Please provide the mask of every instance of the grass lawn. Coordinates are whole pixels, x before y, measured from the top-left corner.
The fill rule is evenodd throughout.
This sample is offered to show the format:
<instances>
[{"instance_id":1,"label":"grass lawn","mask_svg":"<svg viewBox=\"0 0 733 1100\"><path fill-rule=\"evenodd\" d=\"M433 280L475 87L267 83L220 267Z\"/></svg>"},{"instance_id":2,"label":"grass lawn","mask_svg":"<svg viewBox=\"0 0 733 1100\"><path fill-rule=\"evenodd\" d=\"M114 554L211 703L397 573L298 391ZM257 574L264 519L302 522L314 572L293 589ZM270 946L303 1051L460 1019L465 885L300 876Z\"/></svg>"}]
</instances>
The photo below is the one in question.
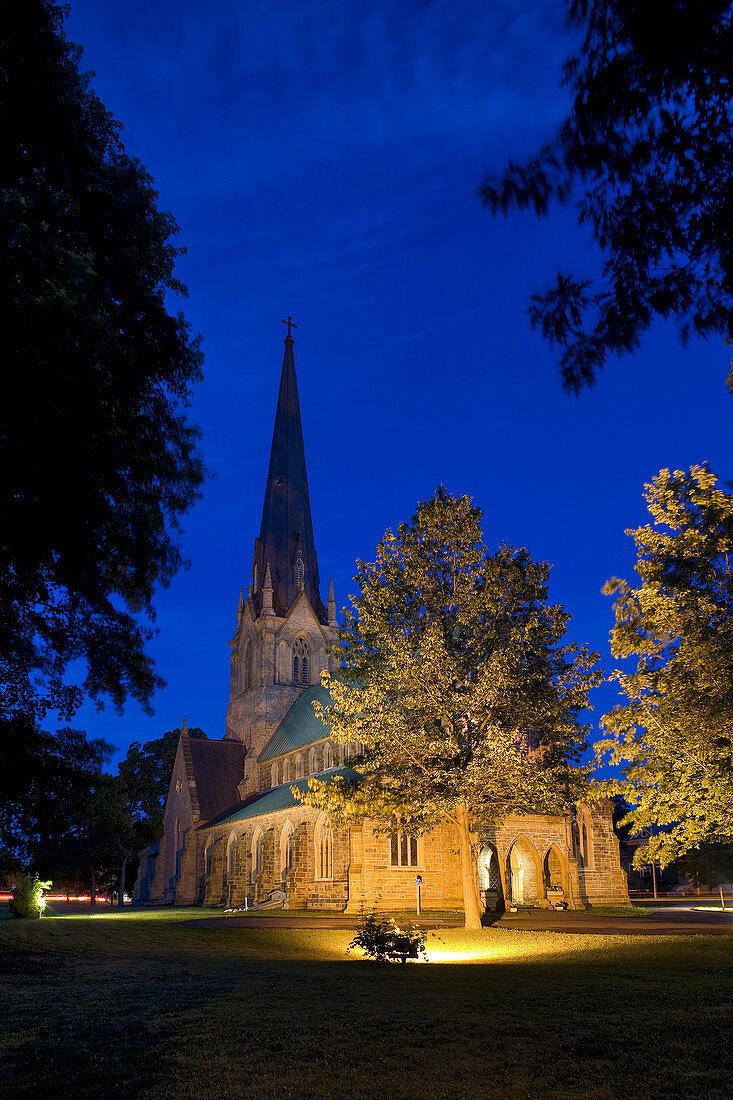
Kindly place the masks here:
<instances>
[{"instance_id":1,"label":"grass lawn","mask_svg":"<svg viewBox=\"0 0 733 1100\"><path fill-rule=\"evenodd\" d=\"M0 1050L0 1097L132 1097L150 1100L226 1100L230 1098L474 1098L721 1098L731 1096L733 967L733 941L727 937L608 937L490 928L476 934L453 928L428 935L429 964L380 967L344 953L353 932L327 929L220 929L181 922L207 915L198 910L105 912L1 923L0 952L4 998Z\"/></svg>"}]
</instances>

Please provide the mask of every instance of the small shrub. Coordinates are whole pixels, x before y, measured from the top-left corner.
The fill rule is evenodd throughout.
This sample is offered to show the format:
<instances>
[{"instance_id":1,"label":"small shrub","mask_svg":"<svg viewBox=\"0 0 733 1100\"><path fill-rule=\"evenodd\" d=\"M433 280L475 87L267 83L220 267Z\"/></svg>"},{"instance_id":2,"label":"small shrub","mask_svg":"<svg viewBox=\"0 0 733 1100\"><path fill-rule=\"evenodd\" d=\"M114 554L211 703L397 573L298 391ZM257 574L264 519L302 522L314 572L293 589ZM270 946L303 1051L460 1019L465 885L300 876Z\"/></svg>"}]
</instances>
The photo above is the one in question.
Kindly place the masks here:
<instances>
[{"instance_id":1,"label":"small shrub","mask_svg":"<svg viewBox=\"0 0 733 1100\"><path fill-rule=\"evenodd\" d=\"M391 918L379 917L374 912L367 914L362 914L356 935L347 948L347 953L354 948L359 948L369 957L381 963L396 962L405 963L409 960L417 961L420 956L427 958L425 947L425 932L413 926L402 928L397 927Z\"/></svg>"},{"instance_id":2,"label":"small shrub","mask_svg":"<svg viewBox=\"0 0 733 1100\"><path fill-rule=\"evenodd\" d=\"M52 885L50 881L44 882L39 879L37 874L21 874L12 889L12 895L10 903L10 909L14 917L34 919L39 919L45 910L46 902L42 893Z\"/></svg>"}]
</instances>

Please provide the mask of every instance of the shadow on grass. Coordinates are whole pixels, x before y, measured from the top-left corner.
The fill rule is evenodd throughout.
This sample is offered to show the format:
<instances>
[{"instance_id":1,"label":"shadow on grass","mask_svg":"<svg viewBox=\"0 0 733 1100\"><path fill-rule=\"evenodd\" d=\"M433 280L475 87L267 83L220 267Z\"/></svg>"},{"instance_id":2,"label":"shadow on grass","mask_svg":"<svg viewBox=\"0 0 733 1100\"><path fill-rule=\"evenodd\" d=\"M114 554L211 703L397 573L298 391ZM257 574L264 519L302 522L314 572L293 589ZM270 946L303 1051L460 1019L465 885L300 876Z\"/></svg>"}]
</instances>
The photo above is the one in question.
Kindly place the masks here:
<instances>
[{"instance_id":1,"label":"shadow on grass","mask_svg":"<svg viewBox=\"0 0 733 1100\"><path fill-rule=\"evenodd\" d=\"M572 938L498 930L470 935L449 929L427 939L448 952L488 939L498 953L485 965L454 964L381 967L365 962L345 963L343 952L352 934L345 930L217 930L160 922L58 920L20 935L0 937L4 988L15 990L4 1009L2 1082L12 1096L139 1097L148 1100L219 1100L230 1097L376 1097L421 1098L474 1096L581 1098L724 1096L732 1066L726 1037L733 968L725 943L709 939L670 943L668 939Z\"/></svg>"}]
</instances>

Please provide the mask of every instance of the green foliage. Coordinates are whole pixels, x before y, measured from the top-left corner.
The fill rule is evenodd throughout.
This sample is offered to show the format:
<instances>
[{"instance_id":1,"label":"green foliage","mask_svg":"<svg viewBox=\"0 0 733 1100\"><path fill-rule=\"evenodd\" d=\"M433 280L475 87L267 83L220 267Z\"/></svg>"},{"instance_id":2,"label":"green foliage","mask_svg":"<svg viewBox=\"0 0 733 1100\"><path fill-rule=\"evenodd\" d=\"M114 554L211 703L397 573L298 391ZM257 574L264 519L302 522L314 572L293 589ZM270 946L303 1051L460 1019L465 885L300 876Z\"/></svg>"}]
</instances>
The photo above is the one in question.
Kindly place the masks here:
<instances>
[{"instance_id":1,"label":"green foliage","mask_svg":"<svg viewBox=\"0 0 733 1100\"><path fill-rule=\"evenodd\" d=\"M346 612L339 651L343 666L336 680L324 675L334 705L315 709L329 722L335 742L359 741L364 747L357 778L336 777L330 782L310 780L303 801L323 809L340 825L369 816L382 822L385 829L403 829L414 835L443 822L455 827L459 837L467 921L480 926L469 832L484 824L501 822L511 813L558 812L588 793L585 769L572 767L585 748L587 728L578 719L591 687L601 679L594 667L597 657L584 647L560 644L570 615L563 608L547 603L548 565L533 562L526 550L504 546L491 554L483 544L480 512L467 497L454 497L441 486L430 500L421 503L411 521L381 539L374 564L359 563L352 612Z\"/></svg>"},{"instance_id":2,"label":"green foliage","mask_svg":"<svg viewBox=\"0 0 733 1100\"><path fill-rule=\"evenodd\" d=\"M526 551L505 546L490 554L482 542L479 511L467 497L455 498L441 487L433 498L420 504L411 522L383 536L374 564L359 563L354 611L346 614L339 650L344 665L337 679L324 678L335 703L322 712L337 742L360 741L365 750L358 766L364 777L327 783L310 781L311 800L342 821L370 815L415 832L455 819L455 803L464 801L479 824L501 822L509 813L558 810L587 790L583 770L570 768L585 749L587 728L578 720L590 687L601 677L593 668L597 657L584 647L560 644L570 615L563 608L547 603L548 565L533 562Z\"/></svg>"},{"instance_id":3,"label":"green foliage","mask_svg":"<svg viewBox=\"0 0 733 1100\"><path fill-rule=\"evenodd\" d=\"M356 953L343 954L353 933L345 929L222 928L196 923L221 911L171 907L155 911L131 909L114 916L36 922L31 935L25 922L7 922L0 935L0 965L6 978L3 1016L4 1057L2 1087L7 1097L95 1097L104 1091L159 1100L208 1100L256 1091L263 1097L388 1097L427 1100L450 1097L573 1097L723 1098L730 1093L733 1046L728 1040L733 967L729 936L601 936L486 928L476 933L446 928L434 951L429 938L430 965L391 968L355 963ZM258 1027L232 1027L232 1020L250 1020L256 1011ZM246 1071L256 1074L257 1086L239 1084Z\"/></svg>"},{"instance_id":4,"label":"green foliage","mask_svg":"<svg viewBox=\"0 0 733 1100\"><path fill-rule=\"evenodd\" d=\"M41 881L37 874L21 874L17 878L12 890L12 897L10 903L10 909L14 917L33 919L40 919L46 907L45 899L43 895L52 885L50 881Z\"/></svg>"},{"instance_id":5,"label":"green foliage","mask_svg":"<svg viewBox=\"0 0 733 1100\"><path fill-rule=\"evenodd\" d=\"M409 960L418 961L420 956L427 959L425 944L426 935L424 931L409 925L404 928L397 927L393 919L377 916L374 912L362 913L357 929L357 934L350 943L346 953L358 947L369 957L380 963L405 963Z\"/></svg>"},{"instance_id":6,"label":"green foliage","mask_svg":"<svg viewBox=\"0 0 733 1100\"><path fill-rule=\"evenodd\" d=\"M88 740L83 731L65 728L53 734L39 730L29 720L17 717L7 725L0 724L0 851L5 873L31 866L40 867L42 874L51 874L56 881L59 875L82 875L84 871L79 851L79 842L86 835L91 794L102 773L102 768L113 748L101 740Z\"/></svg>"},{"instance_id":7,"label":"green foliage","mask_svg":"<svg viewBox=\"0 0 733 1100\"><path fill-rule=\"evenodd\" d=\"M634 856L635 867L655 859L663 866L703 845L727 844L733 837L733 506L733 497L716 487L716 476L705 466L693 466L689 472L664 470L647 485L645 494L653 523L630 532L636 542L638 586L614 577L603 590L616 596L612 651L617 658L636 660L632 672L618 670L613 674L628 702L613 709L602 721L611 737L597 744L599 756L609 752L611 762L625 764L626 779L615 786L633 807L626 820L634 829L662 826Z\"/></svg>"},{"instance_id":8,"label":"green foliage","mask_svg":"<svg viewBox=\"0 0 733 1100\"><path fill-rule=\"evenodd\" d=\"M714 887L733 880L733 843L703 844L684 853L676 862L676 868L680 874L689 880L693 887Z\"/></svg>"},{"instance_id":9,"label":"green foliage","mask_svg":"<svg viewBox=\"0 0 733 1100\"><path fill-rule=\"evenodd\" d=\"M155 587L167 584L183 562L178 544L179 518L198 496L203 477L197 430L185 417L192 384L201 377L202 354L182 315L167 312L168 297L186 291L174 275L177 226L170 214L158 210L153 180L139 162L127 155L119 139L120 127L90 88L90 77L79 72L80 49L66 40L63 29L64 7L50 0L4 3L0 17L0 91L3 125L3 155L0 164L0 317L7 384L0 407L0 620L0 723L22 716L38 725L48 709L71 715L85 692L96 700L108 696L118 708L131 695L145 706L160 681L146 652ZM86 666L83 688L65 681L64 671L77 660Z\"/></svg>"},{"instance_id":10,"label":"green foliage","mask_svg":"<svg viewBox=\"0 0 733 1100\"><path fill-rule=\"evenodd\" d=\"M560 272L553 288L533 296L529 312L532 322L559 351L563 386L574 393L592 384L609 355L633 352L655 317L678 318L681 336L719 334L730 337L733 311L733 252L730 229L733 200L733 160L730 64L733 48L733 24L728 0L565 0L570 31L583 39L579 51L564 65L563 82L571 94L571 111L556 136L525 164L509 162L502 176L489 175L479 190L484 202L494 213L529 208L544 216L553 202L575 205L579 223L590 230L604 258L599 279Z\"/></svg>"}]
</instances>

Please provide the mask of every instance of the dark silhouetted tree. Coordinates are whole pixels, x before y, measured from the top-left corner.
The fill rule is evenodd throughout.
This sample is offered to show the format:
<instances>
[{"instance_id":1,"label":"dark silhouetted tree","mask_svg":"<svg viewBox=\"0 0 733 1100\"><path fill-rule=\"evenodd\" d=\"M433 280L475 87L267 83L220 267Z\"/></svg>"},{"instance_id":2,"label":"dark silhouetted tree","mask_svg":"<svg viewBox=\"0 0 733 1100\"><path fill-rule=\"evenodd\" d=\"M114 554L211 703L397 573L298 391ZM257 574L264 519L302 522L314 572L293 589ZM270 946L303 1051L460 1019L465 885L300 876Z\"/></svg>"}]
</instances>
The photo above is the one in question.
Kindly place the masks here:
<instances>
[{"instance_id":1,"label":"dark silhouetted tree","mask_svg":"<svg viewBox=\"0 0 733 1100\"><path fill-rule=\"evenodd\" d=\"M159 680L145 651L156 586L166 586L182 564L178 520L198 496L204 473L197 449L198 431L184 416L192 384L200 378L202 355L182 314L168 311L168 298L185 290L174 274L177 226L171 215L156 209L157 194L146 168L126 154L119 137L120 127L91 89L89 76L79 73L80 49L66 40L62 24L66 9L52 0L11 1L0 7L0 219L0 329L3 345L4 382L0 416L0 727L21 714L37 724L50 707L70 715L84 692L97 699L109 697L118 708L129 695L146 705ZM64 671L78 660L83 687L65 682Z\"/></svg>"},{"instance_id":2,"label":"dark silhouetted tree","mask_svg":"<svg viewBox=\"0 0 733 1100\"><path fill-rule=\"evenodd\" d=\"M580 225L589 228L602 253L602 269L599 278L561 272L554 287L533 296L529 312L532 322L559 351L564 388L575 393L592 384L609 355L633 352L655 317L677 318L683 342L691 335L731 337L733 329L733 115L731 95L733 25L729 0L567 0L568 23L573 34L582 36L581 48L565 63L563 79L572 96L570 113L556 137L524 164L510 162L502 175L488 175L479 190L484 202L494 213L532 207L541 216L556 202L575 205ZM727 383L733 390L733 371Z\"/></svg>"}]
</instances>

